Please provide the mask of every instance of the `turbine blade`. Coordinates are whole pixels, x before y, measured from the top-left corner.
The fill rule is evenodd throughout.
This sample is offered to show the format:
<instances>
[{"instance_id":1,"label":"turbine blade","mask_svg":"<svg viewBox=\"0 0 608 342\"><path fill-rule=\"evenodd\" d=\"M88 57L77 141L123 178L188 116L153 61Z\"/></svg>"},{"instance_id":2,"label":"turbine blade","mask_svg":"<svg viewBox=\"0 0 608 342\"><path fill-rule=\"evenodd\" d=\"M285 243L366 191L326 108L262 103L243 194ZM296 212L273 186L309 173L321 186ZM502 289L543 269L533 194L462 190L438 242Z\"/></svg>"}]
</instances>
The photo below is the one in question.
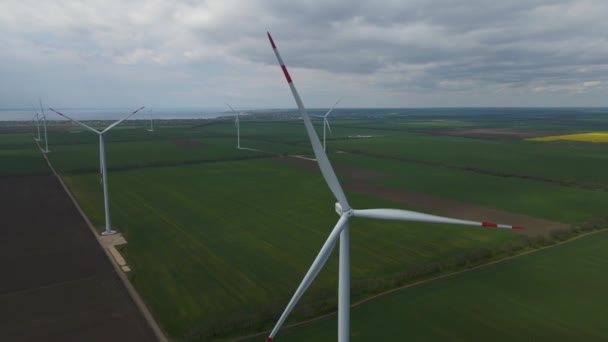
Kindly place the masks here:
<instances>
[{"instance_id":1,"label":"turbine blade","mask_svg":"<svg viewBox=\"0 0 608 342\"><path fill-rule=\"evenodd\" d=\"M272 331L268 339L270 342L275 337L282 325L289 315L301 297L314 280L327 261L344 226L348 222L349 214L342 214L340 218L322 247L291 299Z\"/></svg>"},{"instance_id":2,"label":"turbine blade","mask_svg":"<svg viewBox=\"0 0 608 342\"><path fill-rule=\"evenodd\" d=\"M507 229L523 229L523 226L515 226L485 222L472 221L433 215L412 211L396 209L373 209L357 210L355 209L352 216L376 219L395 220L420 222L441 223L464 225L483 227L489 227Z\"/></svg>"},{"instance_id":3,"label":"turbine blade","mask_svg":"<svg viewBox=\"0 0 608 342\"><path fill-rule=\"evenodd\" d=\"M234 126L236 127L238 125L239 121L239 112L236 112L233 107L231 107L227 102L226 104L236 116L235 118L235 122Z\"/></svg>"},{"instance_id":4,"label":"turbine blade","mask_svg":"<svg viewBox=\"0 0 608 342\"><path fill-rule=\"evenodd\" d=\"M273 40L269 32L267 32L268 37L278 62L282 69L285 77L298 107L300 113L303 118L306 130L312 145L313 151L324 178L334 196L340 204L343 210L347 212L351 208L347 200L343 190L333 169L324 151L318 136L312 124L309 116L298 93L285 65Z\"/></svg>"},{"instance_id":5,"label":"turbine blade","mask_svg":"<svg viewBox=\"0 0 608 342\"><path fill-rule=\"evenodd\" d=\"M127 116L120 120L112 124L100 133L103 134L111 129L122 122L135 114L146 107L143 106L138 109L132 112Z\"/></svg>"},{"instance_id":6,"label":"turbine blade","mask_svg":"<svg viewBox=\"0 0 608 342\"><path fill-rule=\"evenodd\" d=\"M324 121L327 126L328 129L330 133L332 132L329 122L326 117L325 119L324 117Z\"/></svg>"},{"instance_id":7,"label":"turbine blade","mask_svg":"<svg viewBox=\"0 0 608 342\"><path fill-rule=\"evenodd\" d=\"M55 110L54 109L49 107L49 111L50 110L63 117L78 124L87 129L98 134L102 134L99 131L81 122L71 118L64 114Z\"/></svg>"},{"instance_id":8,"label":"turbine blade","mask_svg":"<svg viewBox=\"0 0 608 342\"><path fill-rule=\"evenodd\" d=\"M339 98L337 102L336 100L336 102L329 110L324 116L325 117L326 117L332 112L335 107L341 100L341 97L340 100Z\"/></svg>"},{"instance_id":9,"label":"turbine blade","mask_svg":"<svg viewBox=\"0 0 608 342\"><path fill-rule=\"evenodd\" d=\"M36 111L35 104L34 106L33 102L31 102L32 109L33 109L36 114L36 115L39 121L39 117L40 115L39 113L37 109Z\"/></svg>"},{"instance_id":10,"label":"turbine blade","mask_svg":"<svg viewBox=\"0 0 608 342\"><path fill-rule=\"evenodd\" d=\"M46 116L44 112L43 106L42 105L40 97L39 99L39 103L40 107L43 117L47 117Z\"/></svg>"},{"instance_id":11,"label":"turbine blade","mask_svg":"<svg viewBox=\"0 0 608 342\"><path fill-rule=\"evenodd\" d=\"M236 111L232 108L234 107L232 107L228 104L226 102L226 105L230 108L232 112L236 114Z\"/></svg>"}]
</instances>

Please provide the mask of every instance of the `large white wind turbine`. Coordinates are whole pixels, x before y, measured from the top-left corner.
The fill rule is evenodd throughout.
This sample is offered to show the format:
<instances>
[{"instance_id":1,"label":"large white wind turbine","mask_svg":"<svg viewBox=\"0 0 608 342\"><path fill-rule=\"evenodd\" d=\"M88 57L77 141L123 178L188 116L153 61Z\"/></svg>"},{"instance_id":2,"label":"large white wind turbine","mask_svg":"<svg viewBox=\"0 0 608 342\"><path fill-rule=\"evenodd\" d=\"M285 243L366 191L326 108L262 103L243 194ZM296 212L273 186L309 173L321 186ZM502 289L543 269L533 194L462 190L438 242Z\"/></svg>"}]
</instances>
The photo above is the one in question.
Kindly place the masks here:
<instances>
[{"instance_id":1,"label":"large white wind turbine","mask_svg":"<svg viewBox=\"0 0 608 342\"><path fill-rule=\"evenodd\" d=\"M50 151L48 148L48 142L47 127L46 116L40 99L39 98L39 103L42 114L43 120L44 135L45 145L44 153L49 153Z\"/></svg>"},{"instance_id":2,"label":"large white wind turbine","mask_svg":"<svg viewBox=\"0 0 608 342\"><path fill-rule=\"evenodd\" d=\"M329 124L328 117L335 107L340 101L342 99L339 99L329 110L325 115L313 115L316 117L323 118L323 150L326 151L326 126L329 131L331 134L331 128Z\"/></svg>"},{"instance_id":3,"label":"large white wind turbine","mask_svg":"<svg viewBox=\"0 0 608 342\"><path fill-rule=\"evenodd\" d=\"M240 112L236 112L228 103L227 105L235 115L235 125L237 132L237 149L241 149L240 142Z\"/></svg>"},{"instance_id":4,"label":"large white wind turbine","mask_svg":"<svg viewBox=\"0 0 608 342\"><path fill-rule=\"evenodd\" d=\"M105 224L105 230L101 235L109 235L114 234L117 232L111 229L109 207L109 197L107 173L105 146L103 135L114 127L143 109L145 107L142 107L134 111L124 118L113 123L103 130L99 131L81 122L71 118L62 113L50 108L49 109L61 116L76 123L89 130L99 135L100 163L100 169L102 178L104 198Z\"/></svg>"},{"instance_id":5,"label":"large white wind turbine","mask_svg":"<svg viewBox=\"0 0 608 342\"><path fill-rule=\"evenodd\" d=\"M304 122L307 133L312 145L315 156L324 178L334 196L338 201L335 205L335 209L340 217L302 281L266 341L271 342L301 297L321 270L328 259L339 237L340 238L339 263L338 325L338 342L349 342L350 322L349 312L350 304L350 267L349 234L349 221L351 217L362 217L376 219L410 221L454 224L487 227L514 229L519 229L523 227L505 225L486 222L478 222L438 216L413 211L394 209L366 209L362 210L354 209L350 206L333 169L323 149L302 101L284 64L272 38L268 32L268 37L281 68L287 81Z\"/></svg>"}]
</instances>

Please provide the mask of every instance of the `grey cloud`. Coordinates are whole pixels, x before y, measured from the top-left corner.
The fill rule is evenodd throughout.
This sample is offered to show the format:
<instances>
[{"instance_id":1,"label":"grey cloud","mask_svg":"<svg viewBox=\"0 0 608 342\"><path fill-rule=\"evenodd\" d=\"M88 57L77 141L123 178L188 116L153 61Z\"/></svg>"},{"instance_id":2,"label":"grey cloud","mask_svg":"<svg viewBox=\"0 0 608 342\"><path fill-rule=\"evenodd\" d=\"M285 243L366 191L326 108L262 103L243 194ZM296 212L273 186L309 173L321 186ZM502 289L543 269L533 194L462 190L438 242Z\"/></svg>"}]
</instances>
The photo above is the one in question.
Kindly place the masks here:
<instances>
[{"instance_id":1,"label":"grey cloud","mask_svg":"<svg viewBox=\"0 0 608 342\"><path fill-rule=\"evenodd\" d=\"M354 87L363 94L380 94L384 92L458 93L466 98L466 92L497 90L495 100L498 105L505 91L585 92L594 86L580 86L588 82L607 83L608 24L603 17L608 11L608 3L602 0L513 0L509 1L465 0L297 1L267 0L247 1L225 0L190 1L71 1L5 1L0 6L0 42L7 47L0 55L3 70L20 65L24 71L28 63L46 65L37 70L53 69L53 65L76 65L74 72L86 70L87 76L105 85L110 75L126 88L141 88L163 94L162 86L141 85L158 76L158 83L184 90L172 100L199 102L192 90L210 87L202 77L226 83L216 85L232 95L239 93L227 83L266 82L265 67L276 66L265 35L267 29L273 33L289 67L313 71L324 77L336 76L359 84ZM335 87L331 80L318 80L317 84ZM251 98L256 97L248 86L242 86ZM79 79L76 75L66 75L66 79ZM245 77L262 78L248 81ZM175 89L164 94L176 94ZM260 88L259 98L265 98Z\"/></svg>"}]
</instances>

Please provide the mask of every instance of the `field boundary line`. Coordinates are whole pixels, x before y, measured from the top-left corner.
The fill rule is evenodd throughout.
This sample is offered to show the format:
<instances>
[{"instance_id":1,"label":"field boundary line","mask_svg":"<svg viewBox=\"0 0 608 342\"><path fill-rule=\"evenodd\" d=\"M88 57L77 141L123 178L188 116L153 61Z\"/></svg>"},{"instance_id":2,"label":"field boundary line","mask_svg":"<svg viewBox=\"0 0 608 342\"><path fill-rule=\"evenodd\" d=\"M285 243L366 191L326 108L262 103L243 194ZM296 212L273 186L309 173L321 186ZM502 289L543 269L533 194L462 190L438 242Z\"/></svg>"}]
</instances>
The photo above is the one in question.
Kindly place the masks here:
<instances>
[{"instance_id":1,"label":"field boundary line","mask_svg":"<svg viewBox=\"0 0 608 342\"><path fill-rule=\"evenodd\" d=\"M56 177L64 190L82 217L101 248L111 264L112 264L114 270L123 284L132 300L152 330L156 338L161 342L168 342L169 340L166 335L137 291L131 283L125 273L120 269L118 264L113 259L108 249L104 247L93 224L84 212L67 186L59 174L55 170L48 157L43 151L38 141L34 140L39 150L55 177Z\"/></svg>"},{"instance_id":2,"label":"field boundary line","mask_svg":"<svg viewBox=\"0 0 608 342\"><path fill-rule=\"evenodd\" d=\"M546 177L513 173L509 173L480 168L481 167L460 165L436 161L380 154L358 150L346 149L341 149L342 151L357 155L361 155L372 158L397 161L422 165L458 171L475 173L481 175L505 178L511 178L544 183L570 188L574 188L592 191L597 191L608 192L608 187L604 184L600 183L580 182L575 180L569 179L550 178Z\"/></svg>"},{"instance_id":3,"label":"field boundary line","mask_svg":"<svg viewBox=\"0 0 608 342\"><path fill-rule=\"evenodd\" d=\"M374 300L378 298L383 297L398 291L426 284L435 281L459 275L509 261L517 258L539 252L548 249L572 242L572 241L608 230L608 228L600 228L600 229L578 235L567 240L521 253L485 263L469 268L428 278L388 290L363 299L351 304L349 308L355 308L361 305ZM284 330L309 325L336 315L337 311L329 313L307 320L286 325L281 328ZM262 332L230 339L230 341L235 342L242 341L260 336L266 336L270 331Z\"/></svg>"}]
</instances>

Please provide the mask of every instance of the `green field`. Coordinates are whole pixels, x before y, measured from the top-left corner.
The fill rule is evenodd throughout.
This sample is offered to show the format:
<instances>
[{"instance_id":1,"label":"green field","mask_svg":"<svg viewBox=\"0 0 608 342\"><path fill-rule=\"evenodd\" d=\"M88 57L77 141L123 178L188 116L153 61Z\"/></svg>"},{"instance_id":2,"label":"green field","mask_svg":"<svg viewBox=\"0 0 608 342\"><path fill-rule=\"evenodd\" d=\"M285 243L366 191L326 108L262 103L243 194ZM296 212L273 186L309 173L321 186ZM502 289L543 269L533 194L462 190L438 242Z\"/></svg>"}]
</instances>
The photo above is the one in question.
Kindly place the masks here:
<instances>
[{"instance_id":1,"label":"green field","mask_svg":"<svg viewBox=\"0 0 608 342\"><path fill-rule=\"evenodd\" d=\"M112 223L129 241L119 249L133 270L128 275L166 331L177 340L219 340L269 329L275 322L338 218L333 209L334 201L317 168L309 168L286 162L281 155L312 155L301 119L264 120L248 117L241 120L241 146L261 151L237 150L233 121L195 121L182 125L159 125L153 134L132 123L111 132L106 137ZM335 118L332 123L333 132L328 137L328 152L352 205L358 208L387 207L417 209L415 204L405 205L388 200L379 193L351 192L352 183L362 183L412 191L569 224L578 224L605 216L608 180L602 171L608 160L606 148L584 143L543 143L513 140L471 139L424 133L426 129L445 129L461 127L501 127L517 120L509 115L488 117L465 112L454 115L391 116L375 118ZM499 257L530 246L526 237L509 231L384 221L354 220L352 224L353 299L361 299L434 274ZM50 158L96 227L104 225L97 136L64 123L49 133ZM29 134L0 134L0 167L0 175L49 173ZM336 304L337 260L334 254L288 322L294 322L334 311ZM572 126L572 117L565 116L550 124L577 130L593 123L584 115L577 126ZM520 126L551 129L531 119ZM580 188L577 183L598 184L598 188ZM374 135L369 139L352 139L357 135ZM564 182L554 182L537 178L546 177ZM314 124L321 131L321 121Z\"/></svg>"},{"instance_id":2,"label":"green field","mask_svg":"<svg viewBox=\"0 0 608 342\"><path fill-rule=\"evenodd\" d=\"M595 183L608 184L608 175L603 170L603 166L608 164L608 146L601 144L588 144L580 142L545 142L489 140L442 136L403 132L400 136L371 139L351 139L331 142L332 148L348 151L359 151L374 155L403 158L437 163L441 165L476 168L502 173Z\"/></svg>"},{"instance_id":3,"label":"green field","mask_svg":"<svg viewBox=\"0 0 608 342\"><path fill-rule=\"evenodd\" d=\"M265 322L261 319L274 319L279 309L287 300L337 220L331 196L319 174L284 165L272 160L251 160L170 168L144 169L110 174L113 223L130 241L123 252L134 269L133 282L173 336L202 334L208 338L214 329L227 334L234 328L227 324L259 326ZM498 248L523 238L510 232L442 226L360 220L353 223L352 244L356 260L362 263L353 269L354 284L359 281L364 292L368 280L374 280L379 290L404 270L481 249ZM103 222L102 196L98 177L94 175L66 176L67 182L92 220L100 226ZM335 262L332 258L327 269L308 295L307 304L300 310L299 317L305 317L317 310L330 309L334 306L328 303L335 295L328 290L335 288ZM350 202L360 207L395 206L382 200L353 195Z\"/></svg>"},{"instance_id":4,"label":"green field","mask_svg":"<svg viewBox=\"0 0 608 342\"><path fill-rule=\"evenodd\" d=\"M5 176L35 175L48 174L51 173L46 163L38 151L34 140L31 134L22 134L17 133L13 134L0 134L0 177Z\"/></svg>"},{"instance_id":5,"label":"green field","mask_svg":"<svg viewBox=\"0 0 608 342\"><path fill-rule=\"evenodd\" d=\"M608 231L603 231L568 243L477 270L398 291L363 304L351 310L351 341L406 340L478 341L482 340L503 341L527 340L542 341L598 341L608 339L608 327L605 323L608 311L604 298L608 284ZM327 341L336 340L336 318L332 317L307 326L281 331L275 341Z\"/></svg>"},{"instance_id":6,"label":"green field","mask_svg":"<svg viewBox=\"0 0 608 342\"><path fill-rule=\"evenodd\" d=\"M548 183L516 178L506 178L430 166L387 159L379 159L360 155L346 154L336 154L331 157L336 166L347 166L362 170L381 172L382 177L366 180L367 183L384 185L399 189L407 189L454 199L489 207L501 209L566 223L579 223L605 214L608 201L608 192L600 191L591 191L573 187L566 187Z\"/></svg>"}]
</instances>

